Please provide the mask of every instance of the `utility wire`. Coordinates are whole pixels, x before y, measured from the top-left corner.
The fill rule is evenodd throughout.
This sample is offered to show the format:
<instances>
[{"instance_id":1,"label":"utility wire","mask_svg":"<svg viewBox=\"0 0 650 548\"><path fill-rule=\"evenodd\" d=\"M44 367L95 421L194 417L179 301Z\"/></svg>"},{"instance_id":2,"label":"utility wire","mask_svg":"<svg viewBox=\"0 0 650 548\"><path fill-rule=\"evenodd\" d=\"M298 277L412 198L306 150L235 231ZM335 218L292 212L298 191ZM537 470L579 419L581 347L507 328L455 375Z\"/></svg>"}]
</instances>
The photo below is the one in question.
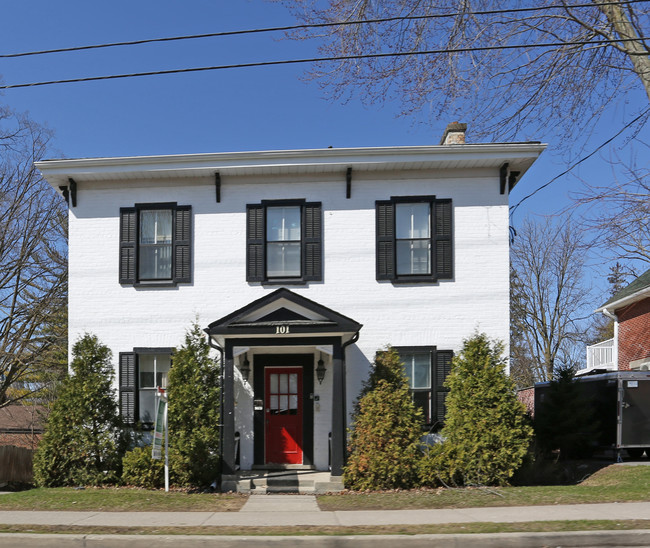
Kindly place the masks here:
<instances>
[{"instance_id":1,"label":"utility wire","mask_svg":"<svg viewBox=\"0 0 650 548\"><path fill-rule=\"evenodd\" d=\"M579 165L591 157L614 140L625 131L641 119L650 113L650 107L648 107L635 118L624 126L615 134L586 155L581 158L564 171L553 178L552 179L521 199L518 203L510 207L510 215L512 216L520 205L525 201L532 197L540 191L547 187L560 178L567 174Z\"/></svg>"},{"instance_id":2,"label":"utility wire","mask_svg":"<svg viewBox=\"0 0 650 548\"><path fill-rule=\"evenodd\" d=\"M258 62L223 65L131 73L46 81L19 84L1 85L0 90L82 82L118 79L147 76L164 75L241 68L246 68L320 62L354 60L372 58L382 58L457 53L486 51L554 47L586 45L599 45L634 41L647 40L646 36L632 39L594 40L563 42L475 47L442 49L408 52L396 52L308 58Z\"/></svg>"},{"instance_id":3,"label":"utility wire","mask_svg":"<svg viewBox=\"0 0 650 548\"><path fill-rule=\"evenodd\" d=\"M4 54L0 54L0 58L12 58L79 51L122 46L128 46L173 41L252 34L334 27L400 21L412 21L430 19L451 18L460 16L465 13L458 12L450 14L433 14L389 17L366 20L341 21L335 22L306 24L228 31L209 33L156 38L117 42L34 51ZM504 10L487 10L472 12L472 16L522 13L526 12L562 9L562 6L542 6L538 7L516 8ZM586 7L595 7L641 3L649 0L623 0L625 1L595 2L576 4L568 6L572 9Z\"/></svg>"}]
</instances>

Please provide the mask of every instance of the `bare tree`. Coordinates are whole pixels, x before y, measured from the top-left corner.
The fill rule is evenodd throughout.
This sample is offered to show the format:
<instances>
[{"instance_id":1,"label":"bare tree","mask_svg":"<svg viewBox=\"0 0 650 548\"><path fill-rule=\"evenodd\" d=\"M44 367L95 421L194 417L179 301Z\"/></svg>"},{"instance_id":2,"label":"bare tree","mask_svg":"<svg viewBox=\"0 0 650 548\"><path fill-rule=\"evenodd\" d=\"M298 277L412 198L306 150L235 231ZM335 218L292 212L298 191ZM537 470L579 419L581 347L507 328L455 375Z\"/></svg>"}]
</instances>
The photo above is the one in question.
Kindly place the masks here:
<instances>
[{"instance_id":1,"label":"bare tree","mask_svg":"<svg viewBox=\"0 0 650 548\"><path fill-rule=\"evenodd\" d=\"M611 161L613 173L609 183L598 184L584 180L582 190L573 196L576 203L584 207L584 228L594 233L594 243L608 259L622 262L629 271L623 274L635 275L641 274L633 269L634 265L640 265L643 270L647 269L650 262L650 169L645 162L639 164L635 161L623 160L618 157Z\"/></svg>"},{"instance_id":2,"label":"bare tree","mask_svg":"<svg viewBox=\"0 0 650 548\"><path fill-rule=\"evenodd\" d=\"M316 64L311 74L336 98L344 100L359 92L367 102L397 101L402 104L402 114L419 113L434 119L458 117L470 122L480 136L510 139L520 135L530 124L538 135L545 129L568 136L584 133L613 100L619 101L637 89L650 97L650 59L646 37L650 28L650 3L618 0L588 0L578 3L565 0L541 0L527 7L505 0L434 0L277 0L286 5L300 21L310 24L335 23L382 19L389 20L362 24L345 24L295 31L289 36L300 39L316 38L321 40L320 54L330 57L357 56L353 58ZM412 54L387 57L361 57L370 54L393 54L402 52Z\"/></svg>"},{"instance_id":3,"label":"bare tree","mask_svg":"<svg viewBox=\"0 0 650 548\"><path fill-rule=\"evenodd\" d=\"M585 252L580 233L567 218L559 221L548 219L537 223L527 219L514 240L511 250L511 269L513 297L511 301L511 331L514 343L511 358L511 369L528 381L546 381L552 379L554 371L560 367L574 367L583 355L587 329L581 327L577 316L588 303L589 290L584 286L583 275Z\"/></svg>"},{"instance_id":4,"label":"bare tree","mask_svg":"<svg viewBox=\"0 0 650 548\"><path fill-rule=\"evenodd\" d=\"M41 178L32 163L45 153L50 134L27 117L0 107L0 407L25 399L43 390L51 376L61 369L61 352L67 347L65 311L67 295L67 274L66 267L67 245L65 236L66 216L62 200Z\"/></svg>"}]
</instances>

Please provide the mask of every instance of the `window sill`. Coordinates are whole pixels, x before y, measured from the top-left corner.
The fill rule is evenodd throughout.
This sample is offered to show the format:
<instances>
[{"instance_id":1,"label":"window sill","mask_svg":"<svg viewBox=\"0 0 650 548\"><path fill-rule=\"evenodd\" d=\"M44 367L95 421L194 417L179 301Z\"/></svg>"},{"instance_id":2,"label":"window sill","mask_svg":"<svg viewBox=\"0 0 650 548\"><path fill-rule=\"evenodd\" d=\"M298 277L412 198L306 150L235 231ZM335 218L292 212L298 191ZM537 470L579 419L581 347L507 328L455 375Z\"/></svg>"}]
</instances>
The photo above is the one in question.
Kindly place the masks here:
<instances>
[{"instance_id":1,"label":"window sill","mask_svg":"<svg viewBox=\"0 0 650 548\"><path fill-rule=\"evenodd\" d=\"M439 280L437 278L429 276L406 276L404 277L400 277L389 281L394 284L438 284Z\"/></svg>"},{"instance_id":2,"label":"window sill","mask_svg":"<svg viewBox=\"0 0 650 548\"><path fill-rule=\"evenodd\" d=\"M272 280L266 280L261 282L261 286L293 285L294 286L302 285L306 285L310 282L304 280L288 279L274 279Z\"/></svg>"},{"instance_id":3,"label":"window sill","mask_svg":"<svg viewBox=\"0 0 650 548\"><path fill-rule=\"evenodd\" d=\"M144 281L138 282L132 284L128 284L124 283L121 285L126 286L132 286L136 288L173 288L177 286L177 283L172 281L165 281L161 282L151 281Z\"/></svg>"}]
</instances>

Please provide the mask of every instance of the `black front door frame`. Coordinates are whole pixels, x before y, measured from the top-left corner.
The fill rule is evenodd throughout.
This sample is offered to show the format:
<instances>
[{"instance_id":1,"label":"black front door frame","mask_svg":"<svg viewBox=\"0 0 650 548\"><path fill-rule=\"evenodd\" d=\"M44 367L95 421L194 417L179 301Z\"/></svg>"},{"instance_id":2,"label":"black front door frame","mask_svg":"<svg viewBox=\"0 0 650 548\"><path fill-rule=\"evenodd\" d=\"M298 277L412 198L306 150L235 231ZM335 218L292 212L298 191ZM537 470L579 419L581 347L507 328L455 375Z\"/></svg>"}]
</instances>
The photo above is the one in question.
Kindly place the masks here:
<instances>
[{"instance_id":1,"label":"black front door frame","mask_svg":"<svg viewBox=\"0 0 650 548\"><path fill-rule=\"evenodd\" d=\"M313 465L313 442L314 420L313 394L314 390L313 376L314 353L301 353L297 354L255 354L253 360L254 377L253 382L254 398L264 400L264 409L254 411L254 465L265 465L265 416L264 411L266 407L264 384L265 380L264 372L266 367L298 366L302 368L303 374L303 384L302 388L303 406L303 465Z\"/></svg>"},{"instance_id":2,"label":"black front door frame","mask_svg":"<svg viewBox=\"0 0 650 548\"><path fill-rule=\"evenodd\" d=\"M236 473L235 462L234 380L234 359L233 350L235 346L253 347L304 346L321 346L332 345L333 351L331 372L333 381L332 392L333 403L332 408L331 473L334 477L342 475L345 462L346 430L347 423L345 379L345 367L342 338L335 336L331 337L313 337L229 338L225 340L224 356L223 421L222 475L232 475ZM257 452L255 459L257 463ZM311 370L313 376L313 366Z\"/></svg>"}]
</instances>

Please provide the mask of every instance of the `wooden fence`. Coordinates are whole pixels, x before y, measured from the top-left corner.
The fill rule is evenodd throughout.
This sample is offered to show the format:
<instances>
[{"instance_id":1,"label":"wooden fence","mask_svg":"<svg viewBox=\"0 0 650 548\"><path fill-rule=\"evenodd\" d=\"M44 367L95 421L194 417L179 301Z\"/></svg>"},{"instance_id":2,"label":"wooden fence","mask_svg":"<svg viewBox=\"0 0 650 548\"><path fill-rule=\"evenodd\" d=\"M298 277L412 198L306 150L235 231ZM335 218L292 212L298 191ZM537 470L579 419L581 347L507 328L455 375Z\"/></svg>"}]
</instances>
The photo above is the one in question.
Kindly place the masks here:
<instances>
[{"instance_id":1,"label":"wooden fence","mask_svg":"<svg viewBox=\"0 0 650 548\"><path fill-rule=\"evenodd\" d=\"M33 451L29 449L10 445L6 446L0 446L0 484L10 482L31 483L33 480Z\"/></svg>"}]
</instances>

